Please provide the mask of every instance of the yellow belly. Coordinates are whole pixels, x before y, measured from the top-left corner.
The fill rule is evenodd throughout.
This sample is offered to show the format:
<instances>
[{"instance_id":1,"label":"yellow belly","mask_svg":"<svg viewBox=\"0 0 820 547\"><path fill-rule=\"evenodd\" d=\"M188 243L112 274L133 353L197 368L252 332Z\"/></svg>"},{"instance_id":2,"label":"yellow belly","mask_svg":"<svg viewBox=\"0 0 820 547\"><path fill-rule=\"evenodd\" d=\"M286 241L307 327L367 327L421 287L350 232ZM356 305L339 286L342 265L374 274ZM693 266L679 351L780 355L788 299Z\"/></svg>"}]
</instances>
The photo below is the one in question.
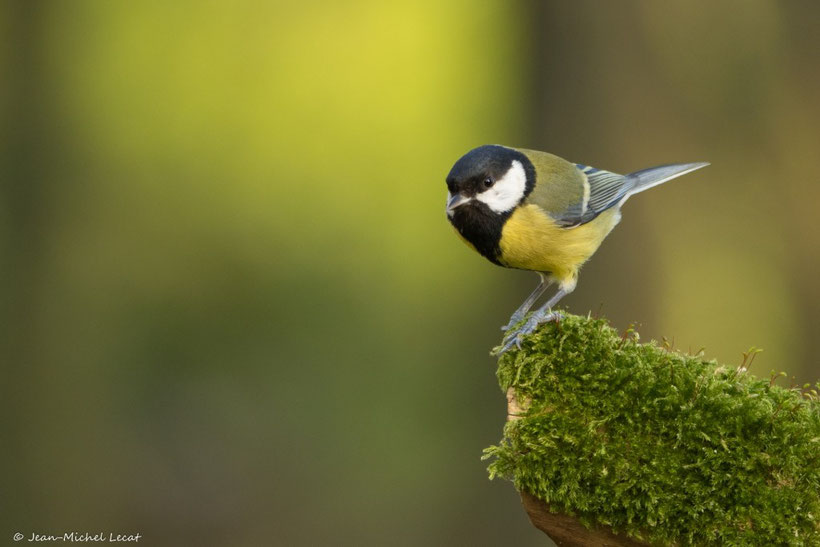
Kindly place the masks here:
<instances>
[{"instance_id":1,"label":"yellow belly","mask_svg":"<svg viewBox=\"0 0 820 547\"><path fill-rule=\"evenodd\" d=\"M574 283L578 270L597 249L603 240L620 220L620 211L615 207L609 209L590 222L573 228L563 228L558 225L538 206L530 204L517 208L504 226L499 246L501 250L500 262L507 267L546 272L550 272L557 281L565 284Z\"/></svg>"}]
</instances>

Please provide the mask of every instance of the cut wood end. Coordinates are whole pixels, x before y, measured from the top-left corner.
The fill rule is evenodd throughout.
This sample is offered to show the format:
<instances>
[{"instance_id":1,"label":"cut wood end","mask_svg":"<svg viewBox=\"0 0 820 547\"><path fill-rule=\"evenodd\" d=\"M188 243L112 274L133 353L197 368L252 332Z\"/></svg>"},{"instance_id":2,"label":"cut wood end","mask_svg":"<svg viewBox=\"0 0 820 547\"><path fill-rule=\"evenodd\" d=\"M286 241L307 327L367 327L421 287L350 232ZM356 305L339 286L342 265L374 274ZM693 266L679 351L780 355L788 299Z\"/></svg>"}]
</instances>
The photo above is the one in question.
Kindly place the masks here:
<instances>
[{"instance_id":1,"label":"cut wood end","mask_svg":"<svg viewBox=\"0 0 820 547\"><path fill-rule=\"evenodd\" d=\"M603 526L591 529L587 529L582 523L573 517L564 514L551 512L548 505L543 501L528 493L520 492L522 504L527 512L532 524L546 534L559 546L574 547L604 546L615 547L645 547L651 544L621 535L617 535L608 527Z\"/></svg>"},{"instance_id":2,"label":"cut wood end","mask_svg":"<svg viewBox=\"0 0 820 547\"><path fill-rule=\"evenodd\" d=\"M507 403L507 421L513 421L521 418L531 404L531 400L524 399L523 404L519 403L513 388L509 388L506 393Z\"/></svg>"}]
</instances>

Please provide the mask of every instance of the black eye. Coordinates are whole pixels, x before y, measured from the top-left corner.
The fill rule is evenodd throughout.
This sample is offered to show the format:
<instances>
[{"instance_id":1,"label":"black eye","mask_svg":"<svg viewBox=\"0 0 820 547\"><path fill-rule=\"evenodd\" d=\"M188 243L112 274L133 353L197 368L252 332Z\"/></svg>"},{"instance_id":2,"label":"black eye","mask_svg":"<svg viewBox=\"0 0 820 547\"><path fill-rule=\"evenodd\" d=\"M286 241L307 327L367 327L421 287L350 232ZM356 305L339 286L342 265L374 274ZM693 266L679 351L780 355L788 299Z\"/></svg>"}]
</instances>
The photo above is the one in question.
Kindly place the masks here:
<instances>
[{"instance_id":1,"label":"black eye","mask_svg":"<svg viewBox=\"0 0 820 547\"><path fill-rule=\"evenodd\" d=\"M492 187L495 181L492 177L486 177L483 182L483 187L488 188Z\"/></svg>"}]
</instances>

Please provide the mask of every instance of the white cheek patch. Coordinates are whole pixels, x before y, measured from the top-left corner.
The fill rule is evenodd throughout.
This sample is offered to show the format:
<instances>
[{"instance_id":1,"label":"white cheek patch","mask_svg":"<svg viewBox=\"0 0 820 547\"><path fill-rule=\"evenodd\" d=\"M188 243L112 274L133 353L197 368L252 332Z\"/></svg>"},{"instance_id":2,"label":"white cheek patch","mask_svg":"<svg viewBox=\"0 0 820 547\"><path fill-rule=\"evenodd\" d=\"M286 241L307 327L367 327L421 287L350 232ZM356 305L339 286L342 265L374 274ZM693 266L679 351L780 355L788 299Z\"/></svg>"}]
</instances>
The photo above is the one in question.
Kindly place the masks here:
<instances>
[{"instance_id":1,"label":"white cheek patch","mask_svg":"<svg viewBox=\"0 0 820 547\"><path fill-rule=\"evenodd\" d=\"M526 190L526 173L521 162L513 159L511 168L490 188L476 196L476 199L484 203L493 211L497 213L503 213L512 210L520 201L524 195Z\"/></svg>"}]
</instances>

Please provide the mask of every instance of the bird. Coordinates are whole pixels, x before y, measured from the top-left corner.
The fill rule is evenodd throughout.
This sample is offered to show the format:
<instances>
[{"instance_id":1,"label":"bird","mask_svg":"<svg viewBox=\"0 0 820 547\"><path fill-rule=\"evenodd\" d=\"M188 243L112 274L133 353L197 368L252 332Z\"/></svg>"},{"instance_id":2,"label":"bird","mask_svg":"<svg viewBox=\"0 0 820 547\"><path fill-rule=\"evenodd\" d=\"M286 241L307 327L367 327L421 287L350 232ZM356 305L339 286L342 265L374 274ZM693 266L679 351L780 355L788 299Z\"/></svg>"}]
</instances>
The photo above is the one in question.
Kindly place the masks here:
<instances>
[{"instance_id":1,"label":"bird","mask_svg":"<svg viewBox=\"0 0 820 547\"><path fill-rule=\"evenodd\" d=\"M557 303L576 288L580 268L590 258L621 219L621 207L633 195L709 165L705 162L671 164L648 168L624 175L578 163L573 163L547 152L496 145L483 145L469 151L456 161L446 178L448 192L446 206L447 218L465 243L494 264L509 268L534 271L540 278L537 287L514 312L502 330L506 332L499 354L506 352L515 344L520 350L523 338L543 323L560 319L560 313L553 310ZM553 282L559 289L519 327L514 330Z\"/></svg>"}]
</instances>

